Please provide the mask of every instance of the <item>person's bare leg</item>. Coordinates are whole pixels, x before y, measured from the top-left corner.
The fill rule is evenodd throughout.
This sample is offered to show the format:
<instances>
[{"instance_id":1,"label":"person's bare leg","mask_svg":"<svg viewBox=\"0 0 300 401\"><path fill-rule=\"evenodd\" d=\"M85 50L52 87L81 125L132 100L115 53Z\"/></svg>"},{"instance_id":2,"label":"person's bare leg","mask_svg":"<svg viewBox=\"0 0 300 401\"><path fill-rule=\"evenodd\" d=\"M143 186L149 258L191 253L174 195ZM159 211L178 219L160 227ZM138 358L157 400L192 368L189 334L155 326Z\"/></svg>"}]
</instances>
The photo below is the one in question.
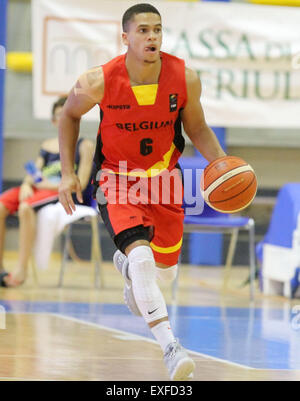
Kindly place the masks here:
<instances>
[{"instance_id":1,"label":"person's bare leg","mask_svg":"<svg viewBox=\"0 0 300 401\"><path fill-rule=\"evenodd\" d=\"M7 208L1 203L0 204L0 273L4 272L3 259L4 245L5 237L6 225L5 227L6 221L6 219L9 214L9 212Z\"/></svg>"},{"instance_id":2,"label":"person's bare leg","mask_svg":"<svg viewBox=\"0 0 300 401\"><path fill-rule=\"evenodd\" d=\"M16 272L16 278L22 281L26 278L29 258L30 258L34 242L36 231L36 215L32 207L26 203L22 203L19 208L19 219L20 223L19 240L19 248L18 269Z\"/></svg>"},{"instance_id":3,"label":"person's bare leg","mask_svg":"<svg viewBox=\"0 0 300 401\"><path fill-rule=\"evenodd\" d=\"M10 287L14 287L19 285L23 283L27 276L28 264L31 254L36 232L36 216L34 211L31 206L24 202L20 204L19 211L19 254L18 259L17 266L9 277L5 278L6 283Z\"/></svg>"}]
</instances>

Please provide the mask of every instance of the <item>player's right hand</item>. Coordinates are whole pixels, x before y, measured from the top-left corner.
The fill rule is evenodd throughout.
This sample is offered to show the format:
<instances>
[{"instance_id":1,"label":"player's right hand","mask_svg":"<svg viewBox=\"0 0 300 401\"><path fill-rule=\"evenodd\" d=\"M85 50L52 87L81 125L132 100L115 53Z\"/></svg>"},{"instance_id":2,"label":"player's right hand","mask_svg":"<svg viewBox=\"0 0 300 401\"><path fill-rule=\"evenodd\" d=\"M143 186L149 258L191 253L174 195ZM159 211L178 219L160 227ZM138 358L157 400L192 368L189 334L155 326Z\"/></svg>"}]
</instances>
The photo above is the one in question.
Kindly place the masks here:
<instances>
[{"instance_id":1,"label":"player's right hand","mask_svg":"<svg viewBox=\"0 0 300 401\"><path fill-rule=\"evenodd\" d=\"M59 200L68 215L72 215L74 210L76 210L74 202L72 198L72 193L75 192L77 198L80 203L83 203L82 192L80 181L75 173L68 175L63 175L59 187Z\"/></svg>"},{"instance_id":2,"label":"player's right hand","mask_svg":"<svg viewBox=\"0 0 300 401\"><path fill-rule=\"evenodd\" d=\"M28 184L27 183L23 183L20 188L19 197L19 201L20 203L24 201L33 195L33 191L32 187Z\"/></svg>"}]
</instances>

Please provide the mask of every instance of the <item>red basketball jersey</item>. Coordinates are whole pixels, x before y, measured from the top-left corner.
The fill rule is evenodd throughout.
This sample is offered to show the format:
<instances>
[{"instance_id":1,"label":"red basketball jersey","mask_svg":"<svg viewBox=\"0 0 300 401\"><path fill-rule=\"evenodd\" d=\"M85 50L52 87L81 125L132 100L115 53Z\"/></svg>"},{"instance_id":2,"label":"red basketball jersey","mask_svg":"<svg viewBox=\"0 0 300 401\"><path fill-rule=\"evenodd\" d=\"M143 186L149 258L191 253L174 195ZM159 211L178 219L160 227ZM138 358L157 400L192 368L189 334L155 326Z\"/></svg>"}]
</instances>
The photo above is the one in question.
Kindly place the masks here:
<instances>
[{"instance_id":1,"label":"red basketball jersey","mask_svg":"<svg viewBox=\"0 0 300 401\"><path fill-rule=\"evenodd\" d=\"M103 100L100 105L101 119L98 134L95 161L97 171L106 169L120 174L120 161L129 171L136 170L146 172L148 177L158 174L166 169L171 170L175 167L185 145L181 130L180 112L186 104L187 96L184 61L171 55L161 52L162 63L161 70L155 102L151 105L139 105L131 85L125 62L126 54L115 58L103 66L104 80L105 87Z\"/></svg>"}]
</instances>

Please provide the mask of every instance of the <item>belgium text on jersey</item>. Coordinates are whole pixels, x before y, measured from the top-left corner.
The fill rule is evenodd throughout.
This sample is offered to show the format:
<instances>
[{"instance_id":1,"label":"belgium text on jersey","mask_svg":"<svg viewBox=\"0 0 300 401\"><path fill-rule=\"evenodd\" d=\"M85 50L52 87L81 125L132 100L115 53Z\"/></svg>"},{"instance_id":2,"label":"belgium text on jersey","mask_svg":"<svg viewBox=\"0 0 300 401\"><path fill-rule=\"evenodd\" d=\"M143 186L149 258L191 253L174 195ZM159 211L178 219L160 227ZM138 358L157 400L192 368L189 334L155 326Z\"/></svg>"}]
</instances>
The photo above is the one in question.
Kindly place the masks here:
<instances>
[{"instance_id":1,"label":"belgium text on jersey","mask_svg":"<svg viewBox=\"0 0 300 401\"><path fill-rule=\"evenodd\" d=\"M169 120L165 121L143 121L140 123L126 122L128 123L116 123L117 128L121 130L125 130L127 131L134 132L142 130L149 130L165 128L173 125L173 120Z\"/></svg>"}]
</instances>

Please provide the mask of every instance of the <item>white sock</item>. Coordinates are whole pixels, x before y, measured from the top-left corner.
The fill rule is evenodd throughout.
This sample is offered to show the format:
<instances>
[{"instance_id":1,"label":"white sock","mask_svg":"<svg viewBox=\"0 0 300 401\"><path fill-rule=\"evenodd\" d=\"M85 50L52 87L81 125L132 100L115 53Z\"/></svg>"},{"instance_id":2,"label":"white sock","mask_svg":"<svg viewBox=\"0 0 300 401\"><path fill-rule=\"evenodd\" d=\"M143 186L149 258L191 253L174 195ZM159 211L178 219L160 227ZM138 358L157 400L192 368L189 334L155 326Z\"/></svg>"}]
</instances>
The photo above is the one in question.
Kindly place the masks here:
<instances>
[{"instance_id":1,"label":"white sock","mask_svg":"<svg viewBox=\"0 0 300 401\"><path fill-rule=\"evenodd\" d=\"M170 326L170 322L168 321L163 321L157 325L152 328L151 331L157 341L161 347L161 348L164 353L166 348L170 343L175 341L175 339L174 335Z\"/></svg>"},{"instance_id":2,"label":"white sock","mask_svg":"<svg viewBox=\"0 0 300 401\"><path fill-rule=\"evenodd\" d=\"M161 268L156 266L156 278L163 282L171 284L176 278L178 271L178 265L176 265L166 268Z\"/></svg>"}]
</instances>

